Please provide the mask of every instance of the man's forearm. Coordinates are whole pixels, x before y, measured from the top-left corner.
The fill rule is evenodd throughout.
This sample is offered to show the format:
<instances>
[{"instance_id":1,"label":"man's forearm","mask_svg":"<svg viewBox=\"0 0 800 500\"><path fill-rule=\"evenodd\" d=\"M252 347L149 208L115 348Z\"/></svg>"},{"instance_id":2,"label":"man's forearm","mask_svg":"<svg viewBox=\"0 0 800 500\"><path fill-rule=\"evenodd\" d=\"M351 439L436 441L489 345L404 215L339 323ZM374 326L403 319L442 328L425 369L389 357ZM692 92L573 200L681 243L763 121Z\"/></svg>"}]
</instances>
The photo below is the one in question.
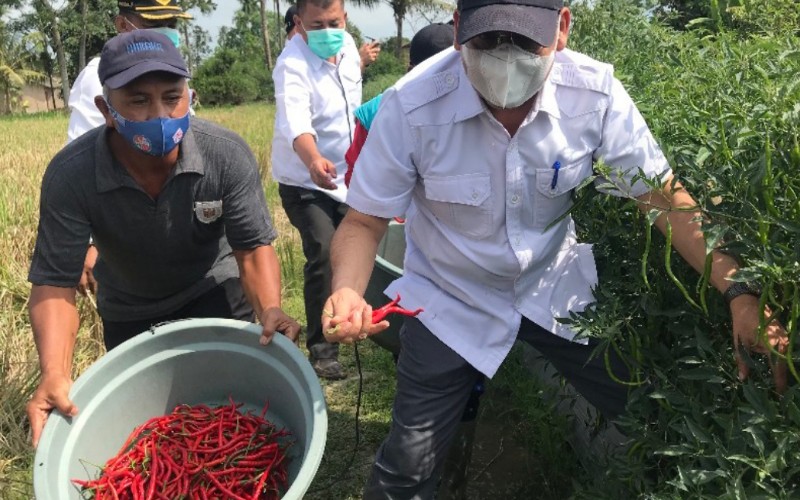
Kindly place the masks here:
<instances>
[{"instance_id":1,"label":"man's forearm","mask_svg":"<svg viewBox=\"0 0 800 500\"><path fill-rule=\"evenodd\" d=\"M35 342L37 347L42 375L61 374L69 377L71 372L73 352L79 324L79 318L75 302L76 289L33 285L29 305L29 311Z\"/></svg>"},{"instance_id":2,"label":"man's forearm","mask_svg":"<svg viewBox=\"0 0 800 500\"><path fill-rule=\"evenodd\" d=\"M346 287L355 290L358 294L363 295L371 275L378 244L384 233L388 224L388 220L363 214L351 208L334 235L331 245L331 263L333 272L332 287L333 291Z\"/></svg>"},{"instance_id":3,"label":"man's forearm","mask_svg":"<svg viewBox=\"0 0 800 500\"><path fill-rule=\"evenodd\" d=\"M306 133L299 136L294 140L293 145L294 149L298 156L307 168L308 168L313 161L322 157L318 150L314 136L311 134Z\"/></svg>"},{"instance_id":4,"label":"man's forearm","mask_svg":"<svg viewBox=\"0 0 800 500\"><path fill-rule=\"evenodd\" d=\"M697 209L697 203L689 193L678 183L673 188L668 182L663 192L652 192L639 198L640 204L640 209L646 213L653 209L662 209L666 211L654 222L662 233L666 233L667 220L669 220L672 233L672 244L678 252L697 272L702 274L705 268L706 252L706 246L700 221L702 213ZM713 286L722 293L730 286L731 282L727 279L737 271L738 265L733 258L723 253L714 251L712 255L712 265L710 281Z\"/></svg>"},{"instance_id":5,"label":"man's forearm","mask_svg":"<svg viewBox=\"0 0 800 500\"><path fill-rule=\"evenodd\" d=\"M252 306L256 315L260 320L264 311L271 308L279 308L281 304L281 283L280 268L276 253L271 245L265 245L251 250L233 251L239 267L241 282L245 295Z\"/></svg>"}]
</instances>

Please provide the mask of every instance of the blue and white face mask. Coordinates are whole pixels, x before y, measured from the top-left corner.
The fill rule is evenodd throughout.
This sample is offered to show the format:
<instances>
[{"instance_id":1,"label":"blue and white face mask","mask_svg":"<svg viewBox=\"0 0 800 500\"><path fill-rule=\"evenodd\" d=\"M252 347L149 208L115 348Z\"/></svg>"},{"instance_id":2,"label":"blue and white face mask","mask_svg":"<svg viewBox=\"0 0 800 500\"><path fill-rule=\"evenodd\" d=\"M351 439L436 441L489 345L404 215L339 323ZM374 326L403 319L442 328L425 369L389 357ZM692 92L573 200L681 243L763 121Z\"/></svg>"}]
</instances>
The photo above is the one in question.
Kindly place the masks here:
<instances>
[{"instance_id":1,"label":"blue and white face mask","mask_svg":"<svg viewBox=\"0 0 800 500\"><path fill-rule=\"evenodd\" d=\"M155 118L144 121L134 121L126 119L115 110L106 99L107 105L116 125L116 130L134 148L151 156L162 157L174 150L182 141L189 129L190 123L190 115L189 111L181 118Z\"/></svg>"}]
</instances>

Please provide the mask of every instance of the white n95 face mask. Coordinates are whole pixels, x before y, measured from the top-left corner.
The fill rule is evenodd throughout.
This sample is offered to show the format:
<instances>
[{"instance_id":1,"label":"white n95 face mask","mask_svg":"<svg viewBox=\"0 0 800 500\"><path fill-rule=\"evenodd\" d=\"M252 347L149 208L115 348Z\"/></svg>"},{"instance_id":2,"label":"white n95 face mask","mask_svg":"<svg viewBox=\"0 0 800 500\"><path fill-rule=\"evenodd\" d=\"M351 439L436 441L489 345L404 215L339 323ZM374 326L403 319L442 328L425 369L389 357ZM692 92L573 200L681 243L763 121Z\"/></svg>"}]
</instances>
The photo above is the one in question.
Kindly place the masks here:
<instances>
[{"instance_id":1,"label":"white n95 face mask","mask_svg":"<svg viewBox=\"0 0 800 500\"><path fill-rule=\"evenodd\" d=\"M461 53L467 75L474 88L490 105L500 108L514 108L521 105L536 94L543 86L553 64L555 50L547 56L539 56L509 43L503 43L492 49L486 50L471 49L467 44L461 45Z\"/></svg>"}]
</instances>

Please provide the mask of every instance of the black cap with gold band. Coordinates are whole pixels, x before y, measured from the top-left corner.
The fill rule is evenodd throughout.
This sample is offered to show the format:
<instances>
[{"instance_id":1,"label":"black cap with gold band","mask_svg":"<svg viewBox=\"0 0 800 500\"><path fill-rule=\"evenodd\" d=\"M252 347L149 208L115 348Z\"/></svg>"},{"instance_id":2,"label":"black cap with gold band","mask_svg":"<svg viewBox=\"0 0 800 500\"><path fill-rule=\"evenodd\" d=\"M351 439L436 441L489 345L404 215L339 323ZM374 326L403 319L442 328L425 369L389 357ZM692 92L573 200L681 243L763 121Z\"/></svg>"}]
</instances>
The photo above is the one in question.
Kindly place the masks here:
<instances>
[{"instance_id":1,"label":"black cap with gold band","mask_svg":"<svg viewBox=\"0 0 800 500\"><path fill-rule=\"evenodd\" d=\"M117 3L121 12L131 12L148 20L159 20L175 18L192 19L192 15L184 11L178 4L177 0L131 0L127 1L121 0Z\"/></svg>"}]
</instances>

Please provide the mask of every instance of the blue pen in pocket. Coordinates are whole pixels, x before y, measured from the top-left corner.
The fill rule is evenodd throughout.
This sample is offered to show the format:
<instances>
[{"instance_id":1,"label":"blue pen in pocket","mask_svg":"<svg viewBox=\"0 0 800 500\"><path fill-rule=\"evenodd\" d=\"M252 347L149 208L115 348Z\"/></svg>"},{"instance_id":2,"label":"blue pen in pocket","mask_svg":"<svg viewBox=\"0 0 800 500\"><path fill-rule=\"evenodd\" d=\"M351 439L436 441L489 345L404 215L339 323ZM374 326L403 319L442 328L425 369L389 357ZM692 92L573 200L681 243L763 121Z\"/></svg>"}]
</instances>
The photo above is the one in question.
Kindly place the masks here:
<instances>
[{"instance_id":1,"label":"blue pen in pocket","mask_svg":"<svg viewBox=\"0 0 800 500\"><path fill-rule=\"evenodd\" d=\"M557 161L552 165L553 171L553 175L551 183L551 190L555 190L557 186L559 172L561 165L559 161Z\"/></svg>"}]
</instances>

